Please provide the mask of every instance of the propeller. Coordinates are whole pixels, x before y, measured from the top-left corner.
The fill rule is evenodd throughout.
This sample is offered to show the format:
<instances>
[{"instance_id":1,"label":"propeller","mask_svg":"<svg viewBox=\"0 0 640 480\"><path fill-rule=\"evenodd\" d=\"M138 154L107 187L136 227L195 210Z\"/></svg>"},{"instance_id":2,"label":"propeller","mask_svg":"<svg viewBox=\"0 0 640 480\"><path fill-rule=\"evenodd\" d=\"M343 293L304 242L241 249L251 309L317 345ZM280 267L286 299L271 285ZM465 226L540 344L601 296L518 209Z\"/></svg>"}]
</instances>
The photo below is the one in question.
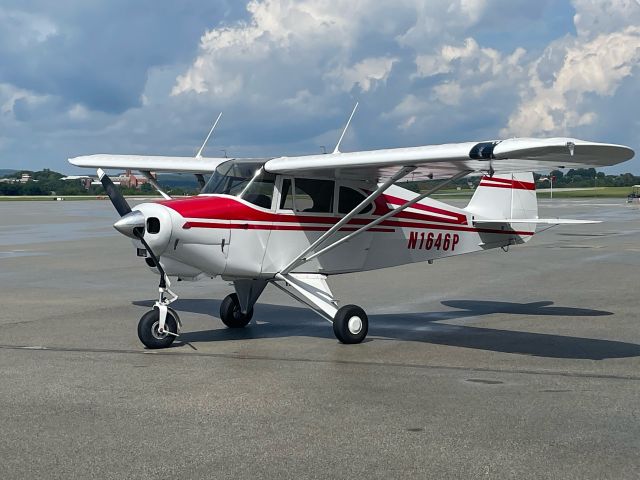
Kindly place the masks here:
<instances>
[{"instance_id":1,"label":"propeller","mask_svg":"<svg viewBox=\"0 0 640 480\"><path fill-rule=\"evenodd\" d=\"M109 197L109 199L122 218L112 225L114 228L124 235L131 238L140 238L140 234L144 231L145 221L144 213L136 211L134 213L125 199L113 183L105 171L100 168L98 170L98 177Z\"/></svg>"},{"instance_id":2,"label":"propeller","mask_svg":"<svg viewBox=\"0 0 640 480\"><path fill-rule=\"evenodd\" d=\"M145 217L143 213L138 211L133 212L125 199L121 193L116 187L110 178L102 169L97 169L98 177L111 201L121 218L114 223L114 228L124 235L133 238L139 238L145 227Z\"/></svg>"},{"instance_id":3,"label":"propeller","mask_svg":"<svg viewBox=\"0 0 640 480\"><path fill-rule=\"evenodd\" d=\"M125 199L108 176L101 168L97 170L98 177L117 212L122 217L132 212L132 211Z\"/></svg>"},{"instance_id":4,"label":"propeller","mask_svg":"<svg viewBox=\"0 0 640 480\"><path fill-rule=\"evenodd\" d=\"M133 238L137 238L144 246L149 254L160 274L160 282L159 287L166 290L168 282L165 271L160 263L158 258L144 238L145 218L144 214L139 211L133 211L121 193L115 186L109 177L101 168L97 170L98 177L117 212L122 218L114 224L114 228L125 235Z\"/></svg>"}]
</instances>

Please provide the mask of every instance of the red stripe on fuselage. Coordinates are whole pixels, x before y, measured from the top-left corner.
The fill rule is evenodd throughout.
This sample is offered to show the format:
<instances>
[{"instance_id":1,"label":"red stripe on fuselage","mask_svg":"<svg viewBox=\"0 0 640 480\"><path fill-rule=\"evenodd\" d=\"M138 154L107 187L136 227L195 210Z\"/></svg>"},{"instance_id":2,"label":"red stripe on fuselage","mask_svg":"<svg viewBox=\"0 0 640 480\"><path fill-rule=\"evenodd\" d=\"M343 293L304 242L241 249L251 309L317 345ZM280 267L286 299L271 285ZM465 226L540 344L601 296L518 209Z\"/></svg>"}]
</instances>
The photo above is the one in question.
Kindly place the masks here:
<instances>
[{"instance_id":1,"label":"red stripe on fuselage","mask_svg":"<svg viewBox=\"0 0 640 480\"><path fill-rule=\"evenodd\" d=\"M209 219L270 222L290 222L320 224L335 224L341 217L325 215L308 215L275 213L250 206L243 202L230 197L217 196L209 197L192 197L185 199L163 201L159 203L173 209L186 218L194 218ZM436 222L462 224L467 224L466 215L418 204L414 204L412 208L450 217L449 218L415 212L401 212L393 217ZM360 225L365 225L371 222L371 218L353 218L347 224ZM390 203L401 205L409 200L384 195L385 199ZM380 205L376 205L376 211L374 215L382 215ZM385 213L390 210L387 204Z\"/></svg>"},{"instance_id":2,"label":"red stripe on fuselage","mask_svg":"<svg viewBox=\"0 0 640 480\"><path fill-rule=\"evenodd\" d=\"M414 212L403 211L393 216L398 218L421 219L429 221L435 221L445 223L450 223L466 225L467 223L467 218L465 214L449 211L435 207L418 203L415 203L409 208L436 214L445 216L444 217L422 214ZM381 196L387 203L396 206L400 206L410 201L412 199L405 199L385 194Z\"/></svg>"},{"instance_id":3,"label":"red stripe on fuselage","mask_svg":"<svg viewBox=\"0 0 640 480\"><path fill-rule=\"evenodd\" d=\"M293 225L261 224L232 224L220 223L198 222L189 221L183 225L183 229L198 228L241 229L250 230L267 230L310 231L327 231L331 227ZM509 231L502 230L457 226L450 226L431 224L404 222L382 222L381 225L400 228L409 228L421 230L459 231L485 233L500 234L516 234L522 236L532 236L535 232L508 230ZM391 233L396 230L393 228L380 228L374 227L366 231L376 232ZM339 230L349 232L358 230L357 228L349 227L344 227Z\"/></svg>"},{"instance_id":4,"label":"red stripe on fuselage","mask_svg":"<svg viewBox=\"0 0 640 480\"><path fill-rule=\"evenodd\" d=\"M504 188L526 190L535 190L535 183L531 182L526 182L517 180L507 179L492 177L485 177L487 176L481 178L480 186L483 187Z\"/></svg>"},{"instance_id":5,"label":"red stripe on fuselage","mask_svg":"<svg viewBox=\"0 0 640 480\"><path fill-rule=\"evenodd\" d=\"M249 223L243 224L212 223L208 222L198 222L188 221L183 226L184 229L197 228L210 228L250 230L263 230L308 231L326 231L330 229L330 226L312 226L294 225L272 224L253 224ZM382 232L387 233L396 231L392 228L385 228L373 227L367 231L376 232ZM358 227L342 227L339 231L350 232L356 231Z\"/></svg>"},{"instance_id":6,"label":"red stripe on fuselage","mask_svg":"<svg viewBox=\"0 0 640 480\"><path fill-rule=\"evenodd\" d=\"M219 196L209 197L192 197L184 199L164 201L159 203L173 209L185 218L219 220L221 223L209 222L187 221L182 228L217 228L271 230L313 231L326 231L341 218L330 216L319 216L287 214L277 214L249 206L245 203L231 197ZM455 213L426 206L431 211L447 215L458 216L457 220L447 219L414 213L406 217L398 215L380 223L380 226L369 230L375 232L393 232L395 228L406 228L451 231L463 231L485 233L508 234L516 234L526 236L533 235L535 232L515 231L508 231L478 228L451 224L460 222L462 214ZM370 223L375 218L356 218L347 223L353 227L345 226L340 230L344 231L355 231L358 227ZM444 225L406 221L404 218L415 220L443 222L449 224ZM390 202L406 203L403 199L392 196ZM224 220L247 222L227 224ZM260 225L254 222L265 222ZM319 224L317 225L303 225L301 224ZM396 220L397 216L403 220ZM400 212L410 214L413 212Z\"/></svg>"}]
</instances>

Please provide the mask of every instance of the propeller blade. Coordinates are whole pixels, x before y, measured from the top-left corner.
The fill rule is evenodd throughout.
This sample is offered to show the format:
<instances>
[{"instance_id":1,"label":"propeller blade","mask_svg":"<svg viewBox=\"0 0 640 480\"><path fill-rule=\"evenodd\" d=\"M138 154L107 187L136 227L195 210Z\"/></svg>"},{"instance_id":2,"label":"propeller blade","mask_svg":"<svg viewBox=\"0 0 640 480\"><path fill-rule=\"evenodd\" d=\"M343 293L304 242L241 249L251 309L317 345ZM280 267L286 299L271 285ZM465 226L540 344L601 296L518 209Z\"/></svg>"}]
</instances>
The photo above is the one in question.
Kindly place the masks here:
<instances>
[{"instance_id":1,"label":"propeller blade","mask_svg":"<svg viewBox=\"0 0 640 480\"><path fill-rule=\"evenodd\" d=\"M115 186L109 177L101 168L97 170L98 177L104 188L113 205L121 217L126 215L132 211L130 207L121 193Z\"/></svg>"}]
</instances>

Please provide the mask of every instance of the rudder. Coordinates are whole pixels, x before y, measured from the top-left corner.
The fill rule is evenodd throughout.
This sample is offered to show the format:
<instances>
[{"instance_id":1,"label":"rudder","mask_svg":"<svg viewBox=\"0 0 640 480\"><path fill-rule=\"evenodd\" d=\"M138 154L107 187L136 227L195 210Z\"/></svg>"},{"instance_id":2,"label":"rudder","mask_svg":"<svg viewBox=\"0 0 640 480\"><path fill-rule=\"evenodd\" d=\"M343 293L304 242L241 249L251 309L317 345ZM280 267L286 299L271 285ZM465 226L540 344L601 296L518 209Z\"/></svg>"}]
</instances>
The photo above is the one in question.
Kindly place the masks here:
<instances>
[{"instance_id":1,"label":"rudder","mask_svg":"<svg viewBox=\"0 0 640 480\"><path fill-rule=\"evenodd\" d=\"M484 176L465 210L471 213L480 219L534 219L538 217L538 209L533 172L516 173L497 175L490 177ZM525 226L521 224L515 229L520 230ZM529 227L534 231L535 225Z\"/></svg>"}]
</instances>

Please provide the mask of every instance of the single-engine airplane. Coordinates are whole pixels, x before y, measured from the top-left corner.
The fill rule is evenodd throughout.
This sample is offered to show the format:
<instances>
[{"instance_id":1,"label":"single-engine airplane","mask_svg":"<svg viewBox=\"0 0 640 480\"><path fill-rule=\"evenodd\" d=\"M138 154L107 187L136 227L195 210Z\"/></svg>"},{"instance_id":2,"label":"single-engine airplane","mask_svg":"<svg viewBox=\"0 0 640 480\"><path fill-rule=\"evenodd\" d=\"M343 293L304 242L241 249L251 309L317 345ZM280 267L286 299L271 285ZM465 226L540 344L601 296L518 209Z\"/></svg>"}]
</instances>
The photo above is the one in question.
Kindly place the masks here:
<instances>
[{"instance_id":1,"label":"single-engine airplane","mask_svg":"<svg viewBox=\"0 0 640 480\"><path fill-rule=\"evenodd\" d=\"M178 313L169 305L178 298L171 290L169 276L188 281L217 276L232 282L235 290L221 302L220 319L229 328L243 328L252 320L254 305L267 285L272 284L331 322L337 340L348 345L364 341L368 331L368 315L357 305L338 305L326 281L327 276L351 272L361 272L420 262L529 242L539 224L576 224L590 221L539 218L533 172L559 168L604 167L631 159L635 152L626 146L590 142L569 138L521 138L343 153L339 148L349 121L333 152L328 154L266 158L207 158L200 156L213 128L195 157L173 157L96 154L68 159L75 166L97 168L100 180L121 218L113 225L118 231L132 239L138 256L144 257L149 268L160 276L159 297L152 310L144 314L138 324L138 337L147 348L168 348L179 334L182 326ZM165 200L130 207L102 169L139 169ZM445 185L469 175L483 175L467 207L457 208L428 197ZM162 190L152 172L194 173L202 189L197 196L174 200ZM445 180L419 194L395 185L401 180Z\"/></svg>"}]
</instances>

